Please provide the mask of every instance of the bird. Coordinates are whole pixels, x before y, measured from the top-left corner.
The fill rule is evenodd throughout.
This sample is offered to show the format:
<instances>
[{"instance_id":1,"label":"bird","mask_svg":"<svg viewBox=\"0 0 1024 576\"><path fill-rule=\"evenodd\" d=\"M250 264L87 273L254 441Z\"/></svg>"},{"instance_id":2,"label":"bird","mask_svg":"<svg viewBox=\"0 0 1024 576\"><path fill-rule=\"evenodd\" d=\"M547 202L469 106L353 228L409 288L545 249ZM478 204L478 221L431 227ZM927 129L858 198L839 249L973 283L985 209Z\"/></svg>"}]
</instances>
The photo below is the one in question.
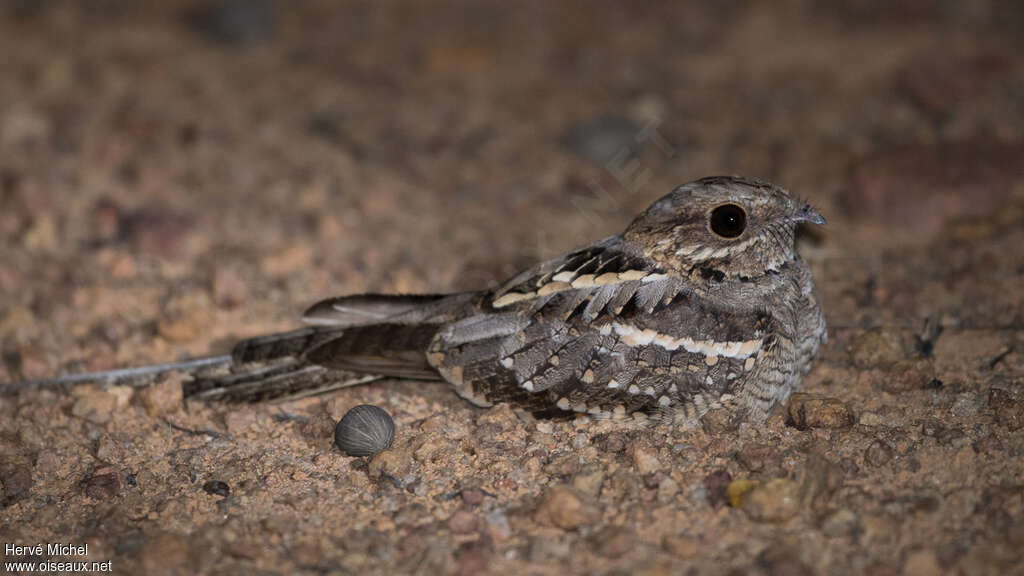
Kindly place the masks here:
<instances>
[{"instance_id":1,"label":"bird","mask_svg":"<svg viewBox=\"0 0 1024 576\"><path fill-rule=\"evenodd\" d=\"M369 383L384 378L447 382L457 395L482 409L504 403L543 418L568 418L582 413L597 419L639 419L683 426L694 426L709 410L725 409L753 422L766 420L774 407L798 389L828 331L810 270L795 248L796 228L802 224L825 225L825 219L810 205L780 187L759 179L736 176L712 176L681 185L654 202L620 233L542 262L486 290L442 294L362 294L328 298L305 311L302 329L240 340L229 355L146 368L78 375L9 387L7 391L40 385L77 383L94 377L111 380L181 369L196 372L182 384L185 397L242 402L301 397Z\"/></svg>"}]
</instances>

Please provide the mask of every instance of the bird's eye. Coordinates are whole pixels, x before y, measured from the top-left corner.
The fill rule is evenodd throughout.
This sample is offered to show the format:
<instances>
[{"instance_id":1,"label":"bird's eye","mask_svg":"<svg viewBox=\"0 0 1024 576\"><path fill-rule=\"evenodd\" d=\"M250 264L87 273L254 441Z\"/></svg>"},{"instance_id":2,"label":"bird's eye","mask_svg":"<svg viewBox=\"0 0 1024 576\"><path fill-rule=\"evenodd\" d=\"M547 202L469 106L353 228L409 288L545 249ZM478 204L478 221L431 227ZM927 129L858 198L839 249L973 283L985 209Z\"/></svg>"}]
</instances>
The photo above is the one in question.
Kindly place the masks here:
<instances>
[{"instance_id":1,"label":"bird's eye","mask_svg":"<svg viewBox=\"0 0 1024 576\"><path fill-rule=\"evenodd\" d=\"M715 208L711 213L709 223L711 231L718 236L725 238L735 238L741 235L744 231L746 227L746 214L742 207L734 204L725 204Z\"/></svg>"}]
</instances>

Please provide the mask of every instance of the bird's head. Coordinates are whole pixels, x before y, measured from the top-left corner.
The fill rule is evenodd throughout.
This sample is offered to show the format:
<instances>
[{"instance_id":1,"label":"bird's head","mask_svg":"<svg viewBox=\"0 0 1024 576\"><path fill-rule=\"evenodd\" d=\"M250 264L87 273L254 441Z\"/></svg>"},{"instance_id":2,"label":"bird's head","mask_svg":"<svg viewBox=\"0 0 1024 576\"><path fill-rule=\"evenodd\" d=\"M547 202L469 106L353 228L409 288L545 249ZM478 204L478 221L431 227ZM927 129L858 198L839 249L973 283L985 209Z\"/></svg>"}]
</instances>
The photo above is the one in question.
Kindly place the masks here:
<instances>
[{"instance_id":1,"label":"bird's head","mask_svg":"<svg viewBox=\"0 0 1024 576\"><path fill-rule=\"evenodd\" d=\"M705 178L679 187L657 201L631 223L622 237L666 268L681 274L696 272L719 281L725 279L753 279L779 271L782 266L796 258L794 242L796 226L801 223L825 224L825 219L806 203L794 197L786 190L766 182L754 179L718 176Z\"/></svg>"}]
</instances>

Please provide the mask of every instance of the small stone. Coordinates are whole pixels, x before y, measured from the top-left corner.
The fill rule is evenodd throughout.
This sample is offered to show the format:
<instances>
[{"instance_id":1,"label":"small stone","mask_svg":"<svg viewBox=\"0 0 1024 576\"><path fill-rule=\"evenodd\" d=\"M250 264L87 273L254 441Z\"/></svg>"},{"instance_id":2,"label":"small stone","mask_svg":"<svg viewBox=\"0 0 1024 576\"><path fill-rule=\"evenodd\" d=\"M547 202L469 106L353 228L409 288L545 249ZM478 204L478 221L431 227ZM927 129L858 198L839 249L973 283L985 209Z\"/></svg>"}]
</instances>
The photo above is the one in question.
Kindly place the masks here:
<instances>
[{"instance_id":1,"label":"small stone","mask_svg":"<svg viewBox=\"0 0 1024 576\"><path fill-rule=\"evenodd\" d=\"M594 437L594 443L599 449L602 452L610 454L617 454L625 451L628 443L626 435L621 432L612 432L605 434Z\"/></svg>"},{"instance_id":2,"label":"small stone","mask_svg":"<svg viewBox=\"0 0 1024 576\"><path fill-rule=\"evenodd\" d=\"M671 554L682 559L689 559L695 557L701 549L701 542L697 538L685 535L669 535L664 538L662 544L664 549Z\"/></svg>"},{"instance_id":3,"label":"small stone","mask_svg":"<svg viewBox=\"0 0 1024 576\"><path fill-rule=\"evenodd\" d=\"M823 534L830 538L853 537L859 530L859 518L853 511L845 508L834 511L826 516L822 523L821 529Z\"/></svg>"},{"instance_id":4,"label":"small stone","mask_svg":"<svg viewBox=\"0 0 1024 576\"><path fill-rule=\"evenodd\" d=\"M1007 382L1003 381L995 384L990 388L988 399L988 407L993 411L996 422L1011 431L1018 431L1024 424L1024 401L1020 398L1021 382L1017 381L1015 385L1011 385Z\"/></svg>"},{"instance_id":5,"label":"small stone","mask_svg":"<svg viewBox=\"0 0 1024 576\"><path fill-rule=\"evenodd\" d=\"M957 427L943 430L935 436L937 443L941 446L946 446L956 448L962 448L971 444L971 440L961 428Z\"/></svg>"},{"instance_id":6,"label":"small stone","mask_svg":"<svg viewBox=\"0 0 1024 576\"><path fill-rule=\"evenodd\" d=\"M458 510L448 519L448 526L452 533L457 534L468 534L476 531L479 524L477 516L473 513L465 510Z\"/></svg>"},{"instance_id":7,"label":"small stone","mask_svg":"<svg viewBox=\"0 0 1024 576\"><path fill-rule=\"evenodd\" d=\"M859 424L865 426L874 427L886 425L888 422L884 417L874 412L863 412L859 418Z\"/></svg>"},{"instance_id":8,"label":"small stone","mask_svg":"<svg viewBox=\"0 0 1024 576\"><path fill-rule=\"evenodd\" d=\"M892 448L885 442L879 439L875 439L866 450L864 458L867 463L874 467L879 467L884 465L891 461L894 453Z\"/></svg>"},{"instance_id":9,"label":"small stone","mask_svg":"<svg viewBox=\"0 0 1024 576\"><path fill-rule=\"evenodd\" d=\"M657 458L656 454L640 446L635 446L632 455L633 464L636 472L642 475L652 474L662 469L661 463Z\"/></svg>"},{"instance_id":10,"label":"small stone","mask_svg":"<svg viewBox=\"0 0 1024 576\"><path fill-rule=\"evenodd\" d=\"M248 295L248 287L246 283L235 270L229 267L217 267L213 275L212 289L214 302L220 307L230 309L237 307L246 302Z\"/></svg>"},{"instance_id":11,"label":"small stone","mask_svg":"<svg viewBox=\"0 0 1024 576\"><path fill-rule=\"evenodd\" d=\"M395 429L394 422L390 415L382 408L372 405L359 405L348 411L337 424L335 431L335 443L346 455L357 457L374 455L389 449L394 441Z\"/></svg>"},{"instance_id":12,"label":"small stone","mask_svg":"<svg viewBox=\"0 0 1024 576\"><path fill-rule=\"evenodd\" d=\"M486 494L482 489L476 488L465 488L460 491L460 497L464 505L472 508L480 505L484 501Z\"/></svg>"},{"instance_id":13,"label":"small stone","mask_svg":"<svg viewBox=\"0 0 1024 576\"><path fill-rule=\"evenodd\" d=\"M787 424L800 430L806 430L812 428L838 429L850 427L855 421L853 411L844 403L838 399L811 393L795 393L790 396L787 408Z\"/></svg>"},{"instance_id":14,"label":"small stone","mask_svg":"<svg viewBox=\"0 0 1024 576\"><path fill-rule=\"evenodd\" d=\"M153 206L128 214L122 214L119 224L119 236L136 248L140 253L159 258L168 258L176 256L182 249L184 241L193 225L193 219L186 214L174 211L165 206Z\"/></svg>"},{"instance_id":15,"label":"small stone","mask_svg":"<svg viewBox=\"0 0 1024 576\"><path fill-rule=\"evenodd\" d=\"M487 515L485 519L486 525L485 532L494 542L501 542L507 540L511 535L511 527L504 510L499 509L494 511Z\"/></svg>"},{"instance_id":16,"label":"small stone","mask_svg":"<svg viewBox=\"0 0 1024 576\"><path fill-rule=\"evenodd\" d=\"M870 330L854 338L850 348L851 360L856 367L861 369L882 368L890 366L906 358L907 352L910 347L910 335L905 331L895 327L878 327Z\"/></svg>"},{"instance_id":17,"label":"small stone","mask_svg":"<svg viewBox=\"0 0 1024 576\"><path fill-rule=\"evenodd\" d=\"M793 517L798 512L800 505L800 488L798 484L790 480L781 478L772 480L757 487L743 498L742 508L748 515L752 519L759 522L781 522Z\"/></svg>"},{"instance_id":18,"label":"small stone","mask_svg":"<svg viewBox=\"0 0 1024 576\"><path fill-rule=\"evenodd\" d=\"M740 451L737 456L739 463L746 469L751 472L765 473L770 475L781 470L782 460L781 454L776 446L772 446L756 444L746 444Z\"/></svg>"},{"instance_id":19,"label":"small stone","mask_svg":"<svg viewBox=\"0 0 1024 576\"><path fill-rule=\"evenodd\" d=\"M484 542L479 541L475 542L468 542L459 547L455 554L458 566L458 572L459 576L473 576L488 573L488 568L491 558L491 552L488 546Z\"/></svg>"},{"instance_id":20,"label":"small stone","mask_svg":"<svg viewBox=\"0 0 1024 576\"><path fill-rule=\"evenodd\" d=\"M616 559L625 555L633 549L635 545L635 537L633 532L625 528L618 526L611 526L602 529L597 532L589 539L591 547L596 554L603 556L607 558Z\"/></svg>"},{"instance_id":21,"label":"small stone","mask_svg":"<svg viewBox=\"0 0 1024 576\"><path fill-rule=\"evenodd\" d=\"M726 490L729 505L734 508L742 508L743 502L743 497L757 487L757 483L749 480L740 479L734 481L729 484Z\"/></svg>"},{"instance_id":22,"label":"small stone","mask_svg":"<svg viewBox=\"0 0 1024 576\"><path fill-rule=\"evenodd\" d=\"M897 394L915 390L925 389L935 378L935 368L932 360L920 358L898 360L892 367L877 380L879 387L888 392Z\"/></svg>"},{"instance_id":23,"label":"small stone","mask_svg":"<svg viewBox=\"0 0 1024 576\"><path fill-rule=\"evenodd\" d=\"M585 495L593 497L599 496L605 477L604 473L600 467L594 466L585 469L584 471L573 476L572 482L573 488Z\"/></svg>"},{"instance_id":24,"label":"small stone","mask_svg":"<svg viewBox=\"0 0 1024 576\"><path fill-rule=\"evenodd\" d=\"M982 407L982 403L975 393L967 392L958 395L951 408L951 413L958 418L967 418L978 413Z\"/></svg>"},{"instance_id":25,"label":"small stone","mask_svg":"<svg viewBox=\"0 0 1024 576\"><path fill-rule=\"evenodd\" d=\"M404 484L413 480L413 471L415 464L413 455L419 444L412 438L395 445L390 449L373 456L368 465L367 470L370 478L377 480L391 478L397 479Z\"/></svg>"},{"instance_id":26,"label":"small stone","mask_svg":"<svg viewBox=\"0 0 1024 576\"><path fill-rule=\"evenodd\" d=\"M205 482L202 488L208 494L224 497L229 496L231 491L228 484L219 480L210 480Z\"/></svg>"},{"instance_id":27,"label":"small stone","mask_svg":"<svg viewBox=\"0 0 1024 576\"><path fill-rule=\"evenodd\" d=\"M530 538L528 557L531 562L539 564L546 564L559 561L569 557L570 553L570 546L568 542L565 538L553 538L549 535L535 535Z\"/></svg>"},{"instance_id":28,"label":"small stone","mask_svg":"<svg viewBox=\"0 0 1024 576\"><path fill-rule=\"evenodd\" d=\"M658 486L658 499L662 502L668 502L672 500L674 496L678 493L680 488L678 483L672 477L667 477L662 480Z\"/></svg>"},{"instance_id":29,"label":"small stone","mask_svg":"<svg viewBox=\"0 0 1024 576\"><path fill-rule=\"evenodd\" d=\"M115 467L105 464L101 464L93 471L91 475L82 482L82 487L86 495L91 498L99 500L104 500L113 498L119 495L121 487L119 472Z\"/></svg>"},{"instance_id":30,"label":"small stone","mask_svg":"<svg viewBox=\"0 0 1024 576\"><path fill-rule=\"evenodd\" d=\"M147 414L152 418L158 418L174 412L180 409L182 405L182 377L178 374L169 374L156 383L143 388L139 392L139 398Z\"/></svg>"},{"instance_id":31,"label":"small stone","mask_svg":"<svg viewBox=\"0 0 1024 576\"><path fill-rule=\"evenodd\" d=\"M934 553L930 550L917 550L909 553L906 557L903 568L903 573L907 576L930 576L943 573Z\"/></svg>"},{"instance_id":32,"label":"small stone","mask_svg":"<svg viewBox=\"0 0 1024 576\"><path fill-rule=\"evenodd\" d=\"M576 451L571 451L555 457L542 467L544 474L559 476L570 476L576 473L581 467L580 458Z\"/></svg>"},{"instance_id":33,"label":"small stone","mask_svg":"<svg viewBox=\"0 0 1024 576\"><path fill-rule=\"evenodd\" d=\"M981 454L993 454L996 452L1002 451L1004 447L1001 440L994 434L989 434L974 442L972 446L975 452Z\"/></svg>"},{"instance_id":34,"label":"small stone","mask_svg":"<svg viewBox=\"0 0 1024 576\"><path fill-rule=\"evenodd\" d=\"M702 427L707 434L711 436L716 436L737 430L741 421L739 413L722 408L710 410L702 416L701 421Z\"/></svg>"},{"instance_id":35,"label":"small stone","mask_svg":"<svg viewBox=\"0 0 1024 576\"><path fill-rule=\"evenodd\" d=\"M118 398L103 390L89 387L74 389L73 394L77 396L71 410L73 416L98 424L105 424L111 420L117 408Z\"/></svg>"},{"instance_id":36,"label":"small stone","mask_svg":"<svg viewBox=\"0 0 1024 576\"><path fill-rule=\"evenodd\" d=\"M973 547L957 560L955 573L964 576L1000 576L1013 573L1015 565L1019 571L1019 564L1014 562L1013 554L995 547L988 547L982 544Z\"/></svg>"},{"instance_id":37,"label":"small stone","mask_svg":"<svg viewBox=\"0 0 1024 576\"><path fill-rule=\"evenodd\" d=\"M157 575L175 574L174 568L188 566L192 555L188 537L182 534L166 532L149 537L145 544L139 547L138 559L139 573Z\"/></svg>"},{"instance_id":38,"label":"small stone","mask_svg":"<svg viewBox=\"0 0 1024 576\"><path fill-rule=\"evenodd\" d=\"M799 553L795 550L787 547L770 546L759 554L756 560L756 564L765 570L769 576L814 576L815 572L801 560Z\"/></svg>"},{"instance_id":39,"label":"small stone","mask_svg":"<svg viewBox=\"0 0 1024 576\"><path fill-rule=\"evenodd\" d=\"M4 455L0 460L0 485L3 489L0 493L0 506L7 506L28 496L33 485L32 467L27 458L17 455Z\"/></svg>"},{"instance_id":40,"label":"small stone","mask_svg":"<svg viewBox=\"0 0 1024 576\"><path fill-rule=\"evenodd\" d=\"M558 527L565 530L573 530L596 521L600 515L597 509L592 505L586 502L576 490L564 485L556 485L547 490L537 511L538 521Z\"/></svg>"},{"instance_id":41,"label":"small stone","mask_svg":"<svg viewBox=\"0 0 1024 576\"><path fill-rule=\"evenodd\" d=\"M713 508L717 508L724 504L727 500L727 489L732 481L731 475L726 470L718 470L708 475L703 479L702 483L706 493L708 501Z\"/></svg>"}]
</instances>

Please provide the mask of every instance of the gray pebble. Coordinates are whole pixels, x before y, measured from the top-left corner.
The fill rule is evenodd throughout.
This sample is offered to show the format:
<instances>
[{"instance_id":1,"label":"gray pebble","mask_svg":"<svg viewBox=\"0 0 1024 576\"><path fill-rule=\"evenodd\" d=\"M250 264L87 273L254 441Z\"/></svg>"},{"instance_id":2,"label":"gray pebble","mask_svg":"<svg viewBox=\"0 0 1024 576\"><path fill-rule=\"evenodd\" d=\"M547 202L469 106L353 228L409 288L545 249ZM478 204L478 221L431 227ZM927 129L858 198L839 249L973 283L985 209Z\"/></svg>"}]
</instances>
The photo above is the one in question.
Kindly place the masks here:
<instances>
[{"instance_id":1,"label":"gray pebble","mask_svg":"<svg viewBox=\"0 0 1024 576\"><path fill-rule=\"evenodd\" d=\"M335 445L349 456L371 456L384 451L391 447L394 439L395 426L392 417L380 407L371 405L359 405L348 411L338 423L335 429Z\"/></svg>"}]
</instances>

